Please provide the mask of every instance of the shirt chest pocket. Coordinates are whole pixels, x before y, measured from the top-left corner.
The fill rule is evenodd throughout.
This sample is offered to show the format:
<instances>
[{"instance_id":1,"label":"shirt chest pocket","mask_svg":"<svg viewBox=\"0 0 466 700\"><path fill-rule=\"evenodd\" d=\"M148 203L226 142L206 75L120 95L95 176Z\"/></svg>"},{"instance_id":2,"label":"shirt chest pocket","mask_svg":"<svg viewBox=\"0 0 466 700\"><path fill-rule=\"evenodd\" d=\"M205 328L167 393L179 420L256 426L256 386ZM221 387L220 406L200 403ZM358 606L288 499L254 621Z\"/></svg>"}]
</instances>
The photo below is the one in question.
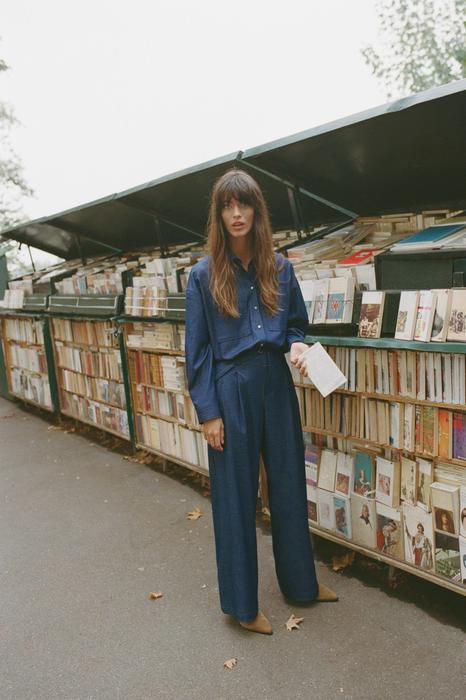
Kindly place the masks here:
<instances>
[{"instance_id":1,"label":"shirt chest pocket","mask_svg":"<svg viewBox=\"0 0 466 700\"><path fill-rule=\"evenodd\" d=\"M217 340L220 344L226 341L229 341L250 335L252 331L247 302L244 300L239 299L238 303L239 305L240 316L236 318L223 315L214 305L211 309L212 324L215 336Z\"/></svg>"}]
</instances>

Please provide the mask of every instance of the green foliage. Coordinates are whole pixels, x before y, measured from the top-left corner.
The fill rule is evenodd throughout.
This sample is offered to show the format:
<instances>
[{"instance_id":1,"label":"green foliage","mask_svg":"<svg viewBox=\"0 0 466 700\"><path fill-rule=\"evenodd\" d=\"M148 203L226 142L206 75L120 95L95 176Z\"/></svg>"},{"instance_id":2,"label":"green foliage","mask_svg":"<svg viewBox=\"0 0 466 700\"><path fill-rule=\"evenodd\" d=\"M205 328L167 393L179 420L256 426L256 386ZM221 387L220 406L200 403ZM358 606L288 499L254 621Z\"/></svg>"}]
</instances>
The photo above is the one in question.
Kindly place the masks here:
<instances>
[{"instance_id":1,"label":"green foliage","mask_svg":"<svg viewBox=\"0 0 466 700\"><path fill-rule=\"evenodd\" d=\"M32 189L28 186L24 177L22 165L11 144L11 129L19 124L12 108L4 102L0 101L0 231L17 223L25 217L22 211L22 198L33 194ZM0 254L6 254L9 262L8 267L12 273L17 274L21 273L25 267L23 263L17 259L16 253L17 249L17 244L0 238ZM5 61L0 58L0 73L10 69Z\"/></svg>"},{"instance_id":2,"label":"green foliage","mask_svg":"<svg viewBox=\"0 0 466 700\"><path fill-rule=\"evenodd\" d=\"M385 85L388 99L420 91L466 77L466 0L376 0L376 10L379 22L379 31L381 36L380 47L366 46L361 53L375 76Z\"/></svg>"}]
</instances>

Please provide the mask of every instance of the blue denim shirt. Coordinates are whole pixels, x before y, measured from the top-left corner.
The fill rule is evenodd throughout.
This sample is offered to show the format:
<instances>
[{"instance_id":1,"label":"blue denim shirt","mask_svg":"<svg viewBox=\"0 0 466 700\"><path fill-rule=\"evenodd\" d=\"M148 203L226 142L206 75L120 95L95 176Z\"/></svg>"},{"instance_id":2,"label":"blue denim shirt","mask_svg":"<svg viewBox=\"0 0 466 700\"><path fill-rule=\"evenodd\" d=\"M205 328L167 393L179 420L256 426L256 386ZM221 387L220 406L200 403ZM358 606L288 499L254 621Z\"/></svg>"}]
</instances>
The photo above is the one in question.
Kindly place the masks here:
<instances>
[{"instance_id":1,"label":"blue denim shirt","mask_svg":"<svg viewBox=\"0 0 466 700\"><path fill-rule=\"evenodd\" d=\"M186 289L186 326L185 347L188 388L200 423L220 416L215 383L225 365L239 354L259 344L287 353L292 342L303 341L308 324L308 316L301 290L290 261L279 253L274 253L279 268L279 312L273 316L268 313L261 303L256 282L256 272L254 262L250 261L247 272L242 265L240 258L229 253L237 270L237 293L240 316L236 318L226 317L219 311L209 290L209 256L204 257L191 268Z\"/></svg>"}]
</instances>

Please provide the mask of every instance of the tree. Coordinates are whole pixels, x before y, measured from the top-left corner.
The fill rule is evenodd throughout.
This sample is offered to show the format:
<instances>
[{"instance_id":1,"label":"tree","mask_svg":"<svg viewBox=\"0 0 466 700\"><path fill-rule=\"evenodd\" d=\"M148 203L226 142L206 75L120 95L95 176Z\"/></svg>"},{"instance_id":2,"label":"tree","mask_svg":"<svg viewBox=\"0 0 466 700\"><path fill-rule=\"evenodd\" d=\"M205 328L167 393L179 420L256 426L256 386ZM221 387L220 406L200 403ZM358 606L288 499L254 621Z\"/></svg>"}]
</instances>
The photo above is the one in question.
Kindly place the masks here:
<instances>
[{"instance_id":1,"label":"tree","mask_svg":"<svg viewBox=\"0 0 466 700\"><path fill-rule=\"evenodd\" d=\"M32 190L27 184L23 174L23 167L11 144L11 129L20 124L13 110L7 103L0 101L0 230L19 222L23 217L21 198L34 194ZM17 258L15 254L18 245L10 241L4 241L0 240L0 254L6 254L9 260L9 267L17 273L26 271L26 267ZM5 61L0 58L0 74L9 69Z\"/></svg>"},{"instance_id":2,"label":"tree","mask_svg":"<svg viewBox=\"0 0 466 700\"><path fill-rule=\"evenodd\" d=\"M466 0L376 0L376 9L381 37L380 51L371 46L366 46L361 52L367 64L378 79L385 84L388 99L417 92L462 78L466 76Z\"/></svg>"}]
</instances>

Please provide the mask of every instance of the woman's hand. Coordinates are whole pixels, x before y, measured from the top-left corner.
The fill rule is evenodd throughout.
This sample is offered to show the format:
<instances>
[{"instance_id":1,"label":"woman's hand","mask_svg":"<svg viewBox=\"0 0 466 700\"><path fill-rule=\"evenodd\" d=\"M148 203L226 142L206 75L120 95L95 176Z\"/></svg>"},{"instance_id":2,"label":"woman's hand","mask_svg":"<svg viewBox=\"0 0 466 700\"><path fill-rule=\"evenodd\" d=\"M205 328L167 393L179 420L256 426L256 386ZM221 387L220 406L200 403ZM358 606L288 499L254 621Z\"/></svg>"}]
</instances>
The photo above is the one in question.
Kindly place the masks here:
<instances>
[{"instance_id":1,"label":"woman's hand","mask_svg":"<svg viewBox=\"0 0 466 700\"><path fill-rule=\"evenodd\" d=\"M301 358L302 353L310 347L305 343L301 342L293 342L290 347L290 359L291 363L295 365L299 370L302 375L308 377L306 366Z\"/></svg>"},{"instance_id":2,"label":"woman's hand","mask_svg":"<svg viewBox=\"0 0 466 700\"><path fill-rule=\"evenodd\" d=\"M224 437L224 426L222 418L219 417L206 421L202 425L202 434L212 448L223 451Z\"/></svg>"}]
</instances>

